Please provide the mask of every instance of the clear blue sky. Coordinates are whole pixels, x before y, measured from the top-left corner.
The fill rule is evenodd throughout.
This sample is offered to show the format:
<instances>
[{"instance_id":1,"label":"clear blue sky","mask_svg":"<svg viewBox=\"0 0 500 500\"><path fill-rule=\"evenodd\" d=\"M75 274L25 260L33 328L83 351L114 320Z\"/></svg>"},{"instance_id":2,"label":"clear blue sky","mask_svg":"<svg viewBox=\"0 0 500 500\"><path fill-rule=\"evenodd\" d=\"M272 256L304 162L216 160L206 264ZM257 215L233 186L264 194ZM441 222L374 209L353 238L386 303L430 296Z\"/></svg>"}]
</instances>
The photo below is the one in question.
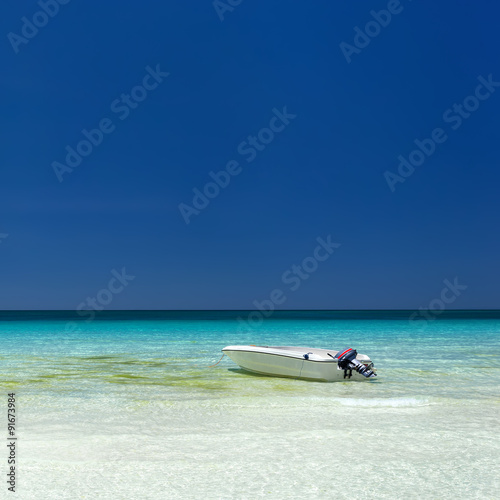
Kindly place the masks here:
<instances>
[{"instance_id":1,"label":"clear blue sky","mask_svg":"<svg viewBox=\"0 0 500 500\"><path fill-rule=\"evenodd\" d=\"M441 295L445 279L467 286L447 308L499 308L500 258L500 88L480 89L480 97L466 101L472 111L462 119L452 107L475 93L481 77L500 83L498 23L500 8L496 2L401 0L385 27L369 26L375 36L354 44L356 25L362 30L373 17L370 12L388 8L387 1L315 2L246 0L222 13L222 22L211 0L191 2L128 2L68 1L52 18L46 20L37 1L7 1L0 18L2 59L0 221L0 250L0 309L73 309L108 286L113 269L135 276L122 291L114 293L107 309L251 309L278 288L287 296L280 308L344 309L425 307ZM211 179L210 172L224 170L231 160L238 162L237 175L186 224L178 205L192 206L195 188L202 190ZM447 136L409 177L388 187L387 172L398 174L398 155L408 156L417 147L413 141L427 139L437 127ZM75 148L83 140L82 129L93 130L103 121L108 132L78 166L57 176L53 164L64 164L68 146ZM319 237L341 244L324 261L313 260ZM312 271L306 280L291 269L306 261ZM46 26L23 29L31 38L22 38L23 18ZM135 89L138 102L122 96L144 82L151 90ZM347 58L339 45L343 42L356 48ZM148 67L170 75L146 78ZM271 121L285 109L292 119ZM290 281L293 274L301 284L293 291ZM248 144L260 131L262 142Z\"/></svg>"}]
</instances>

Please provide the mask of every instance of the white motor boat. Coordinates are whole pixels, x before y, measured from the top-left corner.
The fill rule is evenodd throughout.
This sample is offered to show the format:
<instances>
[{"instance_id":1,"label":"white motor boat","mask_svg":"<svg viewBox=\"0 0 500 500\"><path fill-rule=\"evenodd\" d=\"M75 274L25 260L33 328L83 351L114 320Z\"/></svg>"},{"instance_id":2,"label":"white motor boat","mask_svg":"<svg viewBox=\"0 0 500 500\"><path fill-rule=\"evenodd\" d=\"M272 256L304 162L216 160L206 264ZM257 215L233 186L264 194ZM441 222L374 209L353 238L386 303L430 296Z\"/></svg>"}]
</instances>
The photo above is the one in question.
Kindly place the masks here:
<instances>
[{"instance_id":1,"label":"white motor boat","mask_svg":"<svg viewBox=\"0 0 500 500\"><path fill-rule=\"evenodd\" d=\"M328 382L350 380L366 380L376 376L376 370L368 356L357 353L354 349L350 348L340 351L315 348L284 346L270 346L241 345L225 347L222 352L228 356L243 369L255 373L273 376L305 379Z\"/></svg>"}]
</instances>

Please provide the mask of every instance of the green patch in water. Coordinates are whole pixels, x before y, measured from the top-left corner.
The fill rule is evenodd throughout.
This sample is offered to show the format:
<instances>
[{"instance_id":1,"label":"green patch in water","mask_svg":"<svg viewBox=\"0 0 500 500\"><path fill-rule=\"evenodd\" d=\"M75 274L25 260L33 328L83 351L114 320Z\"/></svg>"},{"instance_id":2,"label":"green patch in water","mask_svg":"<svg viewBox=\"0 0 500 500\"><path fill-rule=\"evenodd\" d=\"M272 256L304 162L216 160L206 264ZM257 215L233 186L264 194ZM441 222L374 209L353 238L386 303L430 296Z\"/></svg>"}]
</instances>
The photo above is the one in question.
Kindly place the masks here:
<instances>
[{"instance_id":1,"label":"green patch in water","mask_svg":"<svg viewBox=\"0 0 500 500\"><path fill-rule=\"evenodd\" d=\"M91 360L89 361L98 360L105 360L120 359L114 356L107 356L103 355L101 356L97 356L83 357L79 357L76 359L87 360Z\"/></svg>"},{"instance_id":2,"label":"green patch in water","mask_svg":"<svg viewBox=\"0 0 500 500\"><path fill-rule=\"evenodd\" d=\"M136 375L128 374L122 373L124 374L119 374L111 375L112 378L120 378L137 379L147 379L147 377L138 376Z\"/></svg>"}]
</instances>

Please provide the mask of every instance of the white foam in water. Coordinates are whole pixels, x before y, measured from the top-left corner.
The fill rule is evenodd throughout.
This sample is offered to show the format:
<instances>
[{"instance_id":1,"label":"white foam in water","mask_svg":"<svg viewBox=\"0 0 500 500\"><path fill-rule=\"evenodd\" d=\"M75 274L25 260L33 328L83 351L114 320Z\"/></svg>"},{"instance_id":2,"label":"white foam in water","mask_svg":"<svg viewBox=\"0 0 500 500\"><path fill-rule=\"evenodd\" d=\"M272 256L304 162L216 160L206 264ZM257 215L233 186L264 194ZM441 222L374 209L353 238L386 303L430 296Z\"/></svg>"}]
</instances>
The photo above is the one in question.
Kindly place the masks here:
<instances>
[{"instance_id":1,"label":"white foam in water","mask_svg":"<svg viewBox=\"0 0 500 500\"><path fill-rule=\"evenodd\" d=\"M344 398L337 401L344 406L374 407L407 407L424 406L428 404L428 400L412 398L388 398L384 399L380 398L374 399L362 399Z\"/></svg>"}]
</instances>

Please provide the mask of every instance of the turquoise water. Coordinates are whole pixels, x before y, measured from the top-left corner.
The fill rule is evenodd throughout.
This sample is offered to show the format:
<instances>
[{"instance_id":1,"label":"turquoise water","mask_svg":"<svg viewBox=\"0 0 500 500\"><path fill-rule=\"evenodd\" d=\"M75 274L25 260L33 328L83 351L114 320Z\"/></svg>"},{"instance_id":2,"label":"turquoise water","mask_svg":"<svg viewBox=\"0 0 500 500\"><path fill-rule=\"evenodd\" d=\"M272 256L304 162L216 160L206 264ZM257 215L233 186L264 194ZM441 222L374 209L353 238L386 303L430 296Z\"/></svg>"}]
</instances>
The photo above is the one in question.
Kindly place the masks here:
<instances>
[{"instance_id":1,"label":"turquoise water","mask_svg":"<svg viewBox=\"0 0 500 500\"><path fill-rule=\"evenodd\" d=\"M0 322L0 379L3 395L15 391L18 405L19 469L17 498L300 498L308 495L317 498L498 498L500 379L500 319L443 319L415 324L405 319L310 319L274 319L249 329L227 315L213 314L192 320L187 312L182 319L131 319L108 319L77 323L76 332L67 327L67 320L33 319L23 322L22 317ZM350 346L371 357L379 371L377 380L366 382L319 383L246 374L226 357L215 367L208 367L220 359L222 347L233 344L298 345L336 349ZM0 468L7 470L6 458Z\"/></svg>"}]
</instances>

